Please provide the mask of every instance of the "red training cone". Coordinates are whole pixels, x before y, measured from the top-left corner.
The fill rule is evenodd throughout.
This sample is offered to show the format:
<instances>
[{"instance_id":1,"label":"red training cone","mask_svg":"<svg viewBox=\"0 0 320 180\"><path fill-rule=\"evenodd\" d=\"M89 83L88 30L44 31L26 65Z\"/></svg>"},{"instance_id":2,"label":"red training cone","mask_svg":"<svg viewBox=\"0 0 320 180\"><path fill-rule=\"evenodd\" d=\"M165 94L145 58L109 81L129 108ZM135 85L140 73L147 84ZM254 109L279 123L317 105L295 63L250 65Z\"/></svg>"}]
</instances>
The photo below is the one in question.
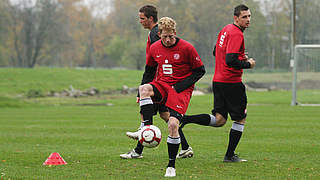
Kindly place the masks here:
<instances>
[{"instance_id":1,"label":"red training cone","mask_svg":"<svg viewBox=\"0 0 320 180\"><path fill-rule=\"evenodd\" d=\"M43 164L44 165L64 165L68 163L61 157L59 153L55 152L51 154Z\"/></svg>"}]
</instances>

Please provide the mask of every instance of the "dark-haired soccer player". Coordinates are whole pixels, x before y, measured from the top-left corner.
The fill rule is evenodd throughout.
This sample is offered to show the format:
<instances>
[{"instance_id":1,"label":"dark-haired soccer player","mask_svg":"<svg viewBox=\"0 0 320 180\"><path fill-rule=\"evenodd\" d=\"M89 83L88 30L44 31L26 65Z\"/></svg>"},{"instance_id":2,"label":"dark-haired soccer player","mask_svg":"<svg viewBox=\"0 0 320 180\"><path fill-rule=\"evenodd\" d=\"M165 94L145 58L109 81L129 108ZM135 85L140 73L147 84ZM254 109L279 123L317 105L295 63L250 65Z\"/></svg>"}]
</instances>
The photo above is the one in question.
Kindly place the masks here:
<instances>
[{"instance_id":1,"label":"dark-haired soccer player","mask_svg":"<svg viewBox=\"0 0 320 180\"><path fill-rule=\"evenodd\" d=\"M185 124L192 123L209 126L220 127L226 123L228 115L228 113L233 121L229 136L229 144L224 158L224 162L242 162L247 160L239 158L234 152L242 135L247 114L246 105L247 107L247 99L245 87L242 82L242 77L243 69L253 68L255 65L255 61L251 57L249 60L245 53L245 47L243 33L244 30L249 27L251 18L251 13L248 7L242 4L234 8L234 23L225 26L220 32L214 49L215 61L215 72L212 85L214 97L214 109L212 110L212 114L204 114L189 116L185 116L182 121L182 128Z\"/></svg>"},{"instance_id":2,"label":"dark-haired soccer player","mask_svg":"<svg viewBox=\"0 0 320 180\"><path fill-rule=\"evenodd\" d=\"M146 29L150 30L148 37L146 48L146 54L148 54L151 45L160 39L158 32L158 18L157 14L158 14L156 7L149 5L145 5L139 9L139 21L142 26ZM181 138L181 144L183 148L179 154L178 158L191 157L194 155L192 149L187 142L181 128L179 131ZM143 158L142 153L144 147L138 142L135 148L127 153L123 154L120 154L120 157L124 159ZM168 108L164 104L154 103L154 111L153 115L156 115L158 111L161 118L166 122L168 122L170 114ZM142 85L148 83L152 81L154 77L148 75L148 70L146 67L141 84ZM135 132L126 132L127 136L133 139L138 139L140 131L139 130ZM141 114L141 120L142 118L141 124L139 129L145 125L149 125L153 123L152 121L143 119ZM139 103L139 95L137 98L137 103Z\"/></svg>"}]
</instances>

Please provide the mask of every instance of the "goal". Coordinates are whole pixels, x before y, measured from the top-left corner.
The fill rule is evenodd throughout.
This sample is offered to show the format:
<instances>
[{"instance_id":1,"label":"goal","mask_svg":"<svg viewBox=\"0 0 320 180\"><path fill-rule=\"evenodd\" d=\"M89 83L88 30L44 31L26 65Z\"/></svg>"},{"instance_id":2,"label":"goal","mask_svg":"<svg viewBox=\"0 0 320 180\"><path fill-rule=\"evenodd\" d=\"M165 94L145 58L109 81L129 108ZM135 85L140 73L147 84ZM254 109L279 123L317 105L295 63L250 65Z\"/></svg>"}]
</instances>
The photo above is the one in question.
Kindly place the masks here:
<instances>
[{"instance_id":1,"label":"goal","mask_svg":"<svg viewBox=\"0 0 320 180\"><path fill-rule=\"evenodd\" d=\"M292 95L292 99L291 104L293 106L297 105L320 106L320 44L314 45L304 45L300 44L295 46L293 65Z\"/></svg>"}]
</instances>

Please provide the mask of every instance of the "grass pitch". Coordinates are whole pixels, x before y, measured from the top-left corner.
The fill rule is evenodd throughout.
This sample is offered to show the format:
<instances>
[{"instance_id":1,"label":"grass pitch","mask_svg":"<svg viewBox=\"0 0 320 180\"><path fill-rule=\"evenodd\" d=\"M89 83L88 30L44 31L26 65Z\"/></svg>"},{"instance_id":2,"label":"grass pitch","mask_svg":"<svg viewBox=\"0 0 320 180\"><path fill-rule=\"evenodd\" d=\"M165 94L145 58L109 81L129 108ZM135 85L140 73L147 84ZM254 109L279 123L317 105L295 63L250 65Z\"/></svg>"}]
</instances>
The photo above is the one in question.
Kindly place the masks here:
<instances>
[{"instance_id":1,"label":"grass pitch","mask_svg":"<svg viewBox=\"0 0 320 180\"><path fill-rule=\"evenodd\" d=\"M164 179L165 170L168 160L166 140L167 132L166 124L157 116L153 122L163 131L162 141L158 148L150 149L145 148L143 159L124 160L119 158L119 153L124 153L134 148L136 142L126 137L124 132L136 130L139 125L139 108L135 101L135 94L126 96L112 95L100 97L78 98L38 98L32 99L16 98L6 90L1 90L10 96L0 96L0 179L142 179ZM222 162L227 147L229 131L232 121L228 120L227 124L220 128L207 127L190 124L184 128L185 135L195 154L193 158L176 160L177 175L176 179L318 179L320 175L319 155L320 149L319 133L320 125L319 119L320 115L319 107L293 107L289 105L291 96L290 92L284 91L273 91L271 92L248 92L248 117L243 136L236 151L244 158L249 160L245 163L227 164ZM188 114L209 113L212 107L212 94L192 97ZM42 165L52 152L58 152L68 164L59 166L46 166ZM110 106L84 106L79 104L96 104L96 102L109 103Z\"/></svg>"}]
</instances>

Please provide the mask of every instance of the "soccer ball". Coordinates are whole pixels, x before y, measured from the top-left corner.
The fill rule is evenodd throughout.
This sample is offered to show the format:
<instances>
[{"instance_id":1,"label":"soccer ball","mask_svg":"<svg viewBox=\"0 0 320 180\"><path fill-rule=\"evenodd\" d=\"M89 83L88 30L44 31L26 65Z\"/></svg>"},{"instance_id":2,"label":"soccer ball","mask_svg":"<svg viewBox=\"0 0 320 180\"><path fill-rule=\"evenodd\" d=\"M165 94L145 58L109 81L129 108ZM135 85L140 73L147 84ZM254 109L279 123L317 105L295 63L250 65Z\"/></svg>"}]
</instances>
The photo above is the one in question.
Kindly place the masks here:
<instances>
[{"instance_id":1,"label":"soccer ball","mask_svg":"<svg viewBox=\"0 0 320 180\"><path fill-rule=\"evenodd\" d=\"M153 125L145 125L141 130L139 136L139 141L144 147L153 148L159 145L161 140L161 132L159 128Z\"/></svg>"}]
</instances>

